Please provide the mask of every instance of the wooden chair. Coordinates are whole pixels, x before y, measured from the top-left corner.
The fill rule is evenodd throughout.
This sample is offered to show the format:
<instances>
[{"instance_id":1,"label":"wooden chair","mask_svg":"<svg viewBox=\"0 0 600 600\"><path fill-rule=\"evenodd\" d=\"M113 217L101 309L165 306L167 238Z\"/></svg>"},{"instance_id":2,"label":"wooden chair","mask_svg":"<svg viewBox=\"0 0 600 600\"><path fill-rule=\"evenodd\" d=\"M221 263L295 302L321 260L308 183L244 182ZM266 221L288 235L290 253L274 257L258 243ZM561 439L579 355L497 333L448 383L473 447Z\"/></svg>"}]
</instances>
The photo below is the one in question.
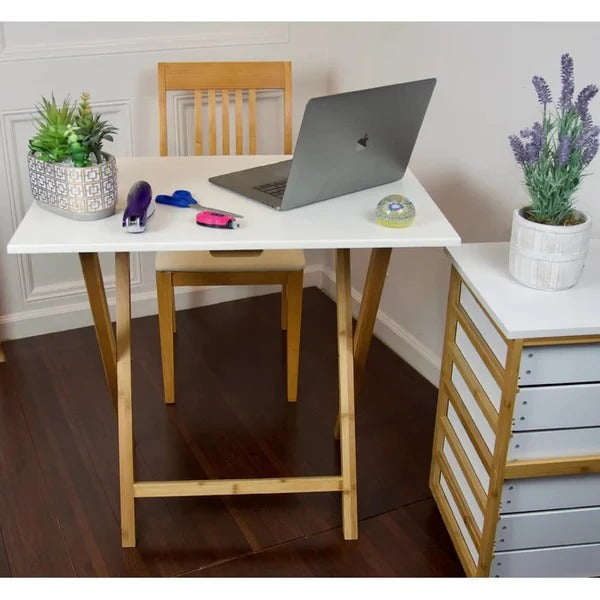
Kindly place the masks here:
<instances>
[{"instance_id":1,"label":"wooden chair","mask_svg":"<svg viewBox=\"0 0 600 600\"><path fill-rule=\"evenodd\" d=\"M297 396L303 281L304 253L300 250L264 251L240 252L163 252L156 255L156 274L165 403L175 403L174 354L173 336L176 329L174 286L278 284L282 286L281 305L281 328L287 331L287 400L294 402ZM256 154L256 107L257 89L279 89L283 91L284 113L283 153L292 153L291 114L291 62L209 62L205 63L158 63L160 146L161 157L168 155L166 112L166 90L194 90L195 118L195 151L197 155L203 154L203 99L206 94L208 102L208 154L217 155L217 97L221 100L221 128L222 154L231 154L229 117L230 97L234 96L235 124L235 154L243 154L243 94L247 92L249 121L247 146L250 154Z\"/></svg>"}]
</instances>

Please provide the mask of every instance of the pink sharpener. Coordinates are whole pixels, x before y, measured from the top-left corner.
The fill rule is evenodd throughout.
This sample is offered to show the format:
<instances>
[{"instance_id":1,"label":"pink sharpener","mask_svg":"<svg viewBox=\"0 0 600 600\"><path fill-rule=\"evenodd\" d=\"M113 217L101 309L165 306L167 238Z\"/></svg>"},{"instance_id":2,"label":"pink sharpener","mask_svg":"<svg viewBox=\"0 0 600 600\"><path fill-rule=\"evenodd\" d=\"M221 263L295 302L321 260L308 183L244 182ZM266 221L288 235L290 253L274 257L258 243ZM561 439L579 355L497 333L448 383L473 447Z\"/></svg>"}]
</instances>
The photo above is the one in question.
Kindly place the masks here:
<instances>
[{"instance_id":1,"label":"pink sharpener","mask_svg":"<svg viewBox=\"0 0 600 600\"><path fill-rule=\"evenodd\" d=\"M201 225L206 227L232 229L239 228L239 222L233 216L213 211L202 211L197 213L196 218L197 225Z\"/></svg>"}]
</instances>

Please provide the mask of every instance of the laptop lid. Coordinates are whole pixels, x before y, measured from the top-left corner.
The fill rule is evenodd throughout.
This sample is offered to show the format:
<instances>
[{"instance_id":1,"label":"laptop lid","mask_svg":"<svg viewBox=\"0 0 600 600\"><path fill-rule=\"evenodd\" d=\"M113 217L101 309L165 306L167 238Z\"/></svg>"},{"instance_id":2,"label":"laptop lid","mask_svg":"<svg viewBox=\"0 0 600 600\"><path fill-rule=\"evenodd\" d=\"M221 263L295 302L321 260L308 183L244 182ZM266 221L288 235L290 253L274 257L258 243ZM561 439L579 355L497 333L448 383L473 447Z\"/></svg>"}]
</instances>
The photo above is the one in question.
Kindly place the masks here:
<instances>
[{"instance_id":1,"label":"laptop lid","mask_svg":"<svg viewBox=\"0 0 600 600\"><path fill-rule=\"evenodd\" d=\"M211 182L280 210L287 210L398 180L404 175L434 88L436 81L434 78L313 98L307 104L295 148L293 160L210 177ZM287 179L283 198L264 192L264 185Z\"/></svg>"},{"instance_id":2,"label":"laptop lid","mask_svg":"<svg viewBox=\"0 0 600 600\"><path fill-rule=\"evenodd\" d=\"M404 176L436 82L435 78L313 98L307 103L280 209L286 210L398 180Z\"/></svg>"}]
</instances>

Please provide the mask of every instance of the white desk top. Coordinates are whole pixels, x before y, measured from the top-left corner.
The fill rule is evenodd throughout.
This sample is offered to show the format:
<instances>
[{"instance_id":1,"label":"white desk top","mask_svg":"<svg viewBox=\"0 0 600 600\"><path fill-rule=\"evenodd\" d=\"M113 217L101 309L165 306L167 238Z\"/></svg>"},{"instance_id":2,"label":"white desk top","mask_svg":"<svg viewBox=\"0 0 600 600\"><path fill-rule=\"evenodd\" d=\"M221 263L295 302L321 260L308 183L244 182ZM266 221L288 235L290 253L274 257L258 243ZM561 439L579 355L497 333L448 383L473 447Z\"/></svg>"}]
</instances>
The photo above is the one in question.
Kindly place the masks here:
<instances>
[{"instance_id":1,"label":"white desk top","mask_svg":"<svg viewBox=\"0 0 600 600\"><path fill-rule=\"evenodd\" d=\"M7 246L8 254L201 250L280 249L407 247L441 247L461 244L459 236L411 172L400 181L284 212L280 212L209 183L210 176L284 160L290 156L204 156L200 157L138 157L118 158L119 200L116 215L91 222L74 221L32 205ZM122 214L130 187L136 180L147 180L152 187L153 194L170 194L176 189L188 189L201 204L245 215L237 230L223 230L200 227L195 222L196 210L158 205L143 234L129 234L122 226ZM414 202L417 215L413 225L405 229L397 229L380 226L375 221L375 207L380 198L392 193L403 194Z\"/></svg>"},{"instance_id":2,"label":"white desk top","mask_svg":"<svg viewBox=\"0 0 600 600\"><path fill-rule=\"evenodd\" d=\"M505 336L509 339L600 334L600 239L592 239L582 278L573 288L561 291L540 291L529 288L515 281L509 273L508 262L509 246L508 242L467 244L447 250L453 264Z\"/></svg>"}]
</instances>

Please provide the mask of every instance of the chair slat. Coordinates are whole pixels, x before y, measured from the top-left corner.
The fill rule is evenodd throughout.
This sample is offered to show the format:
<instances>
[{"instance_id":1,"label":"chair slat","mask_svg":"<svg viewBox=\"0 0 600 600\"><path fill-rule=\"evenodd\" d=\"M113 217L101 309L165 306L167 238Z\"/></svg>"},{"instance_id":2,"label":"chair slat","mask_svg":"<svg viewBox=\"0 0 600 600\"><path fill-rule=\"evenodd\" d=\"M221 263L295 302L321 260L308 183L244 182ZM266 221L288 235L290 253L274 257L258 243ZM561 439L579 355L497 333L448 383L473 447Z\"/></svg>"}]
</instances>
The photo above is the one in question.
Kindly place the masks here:
<instances>
[{"instance_id":1,"label":"chair slat","mask_svg":"<svg viewBox=\"0 0 600 600\"><path fill-rule=\"evenodd\" d=\"M242 101L242 89L235 89L235 105L236 139L236 154L239 155L243 154L243 124Z\"/></svg>"},{"instance_id":2,"label":"chair slat","mask_svg":"<svg viewBox=\"0 0 600 600\"><path fill-rule=\"evenodd\" d=\"M292 109L291 105L292 103L291 96L292 90L291 67L291 63L287 62L284 67L284 154L292 154Z\"/></svg>"},{"instance_id":3,"label":"chair slat","mask_svg":"<svg viewBox=\"0 0 600 600\"><path fill-rule=\"evenodd\" d=\"M222 113L222 139L223 155L230 155L230 146L229 123L229 92L227 89L223 89L221 93Z\"/></svg>"},{"instance_id":4,"label":"chair slat","mask_svg":"<svg viewBox=\"0 0 600 600\"><path fill-rule=\"evenodd\" d=\"M248 92L249 104L249 154L254 155L256 154L256 90L251 88Z\"/></svg>"},{"instance_id":5,"label":"chair slat","mask_svg":"<svg viewBox=\"0 0 600 600\"><path fill-rule=\"evenodd\" d=\"M217 146L216 141L217 141L216 132L216 92L213 88L208 90L209 108L209 155L216 155Z\"/></svg>"},{"instance_id":6,"label":"chair slat","mask_svg":"<svg viewBox=\"0 0 600 600\"><path fill-rule=\"evenodd\" d=\"M203 155L203 134L202 111L202 90L196 90L194 94L194 103L195 125L195 155Z\"/></svg>"}]
</instances>

